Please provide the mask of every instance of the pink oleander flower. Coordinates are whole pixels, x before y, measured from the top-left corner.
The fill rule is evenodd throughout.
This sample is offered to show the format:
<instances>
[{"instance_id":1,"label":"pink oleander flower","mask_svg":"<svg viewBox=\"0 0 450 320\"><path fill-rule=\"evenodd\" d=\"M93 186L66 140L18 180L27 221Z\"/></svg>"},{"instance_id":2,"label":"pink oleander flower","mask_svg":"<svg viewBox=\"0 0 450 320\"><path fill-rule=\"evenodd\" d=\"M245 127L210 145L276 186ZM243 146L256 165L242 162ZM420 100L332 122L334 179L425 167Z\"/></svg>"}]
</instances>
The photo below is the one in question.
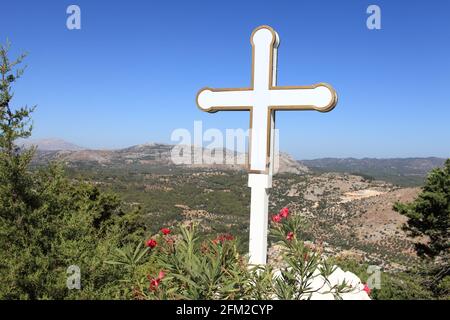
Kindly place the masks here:
<instances>
[{"instance_id":1,"label":"pink oleander flower","mask_svg":"<svg viewBox=\"0 0 450 320\"><path fill-rule=\"evenodd\" d=\"M279 215L283 218L288 218L289 213L289 209L286 207L285 207L281 209L279 213Z\"/></svg>"},{"instance_id":2,"label":"pink oleander flower","mask_svg":"<svg viewBox=\"0 0 450 320\"><path fill-rule=\"evenodd\" d=\"M153 248L157 246L157 244L156 240L152 239L150 239L146 242L146 246L152 249Z\"/></svg>"},{"instance_id":3,"label":"pink oleander flower","mask_svg":"<svg viewBox=\"0 0 450 320\"><path fill-rule=\"evenodd\" d=\"M161 281L157 278L153 278L155 279L151 279L150 282L149 290L154 291L156 291L158 289L160 282Z\"/></svg>"},{"instance_id":4,"label":"pink oleander flower","mask_svg":"<svg viewBox=\"0 0 450 320\"><path fill-rule=\"evenodd\" d=\"M370 287L366 284L364 284L364 286L363 291L365 291L369 296L371 292L372 291Z\"/></svg>"},{"instance_id":5,"label":"pink oleander flower","mask_svg":"<svg viewBox=\"0 0 450 320\"><path fill-rule=\"evenodd\" d=\"M223 234L221 235L220 235L213 240L212 240L214 244L224 243L226 241L230 241L234 240L234 236L230 234Z\"/></svg>"},{"instance_id":6,"label":"pink oleander flower","mask_svg":"<svg viewBox=\"0 0 450 320\"><path fill-rule=\"evenodd\" d=\"M163 234L163 235L167 235L171 233L171 230L168 228L162 228L161 231Z\"/></svg>"},{"instance_id":7,"label":"pink oleander flower","mask_svg":"<svg viewBox=\"0 0 450 320\"><path fill-rule=\"evenodd\" d=\"M286 240L291 241L294 237L294 233L293 232L289 232L286 237Z\"/></svg>"},{"instance_id":8,"label":"pink oleander flower","mask_svg":"<svg viewBox=\"0 0 450 320\"><path fill-rule=\"evenodd\" d=\"M161 270L157 278L150 278L148 275L147 277L149 280L150 281L149 290L154 291L156 291L158 288L161 281L165 276L165 275L164 271Z\"/></svg>"},{"instance_id":9,"label":"pink oleander flower","mask_svg":"<svg viewBox=\"0 0 450 320\"><path fill-rule=\"evenodd\" d=\"M275 223L280 223L282 219L283 218L279 215L273 215L272 217L272 221Z\"/></svg>"}]
</instances>

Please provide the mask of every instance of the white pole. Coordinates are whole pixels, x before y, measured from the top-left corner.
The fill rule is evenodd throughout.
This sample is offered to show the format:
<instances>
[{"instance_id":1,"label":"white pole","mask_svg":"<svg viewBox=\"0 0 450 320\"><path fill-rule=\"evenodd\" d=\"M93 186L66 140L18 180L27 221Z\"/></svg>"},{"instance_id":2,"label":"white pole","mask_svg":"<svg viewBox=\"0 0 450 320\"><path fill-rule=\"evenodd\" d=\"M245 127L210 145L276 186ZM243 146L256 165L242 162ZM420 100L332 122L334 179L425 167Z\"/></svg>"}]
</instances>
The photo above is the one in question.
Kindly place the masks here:
<instances>
[{"instance_id":1,"label":"white pole","mask_svg":"<svg viewBox=\"0 0 450 320\"><path fill-rule=\"evenodd\" d=\"M249 181L248 185L251 189L250 222L249 251L249 265L266 265L267 261L267 247L268 243L267 239L268 229L268 220L269 190L272 186L272 177L274 169L274 160L276 156L274 152L275 146L275 114L272 110L270 114L271 129L270 146L270 160L268 174L249 174ZM252 134L255 134L253 129Z\"/></svg>"},{"instance_id":2,"label":"white pole","mask_svg":"<svg viewBox=\"0 0 450 320\"><path fill-rule=\"evenodd\" d=\"M268 222L268 201L269 199L268 190L271 186L271 176L266 174L249 174L249 183L248 185L251 189L250 221L249 253L249 263L252 265L265 265L267 261L267 244Z\"/></svg>"}]
</instances>

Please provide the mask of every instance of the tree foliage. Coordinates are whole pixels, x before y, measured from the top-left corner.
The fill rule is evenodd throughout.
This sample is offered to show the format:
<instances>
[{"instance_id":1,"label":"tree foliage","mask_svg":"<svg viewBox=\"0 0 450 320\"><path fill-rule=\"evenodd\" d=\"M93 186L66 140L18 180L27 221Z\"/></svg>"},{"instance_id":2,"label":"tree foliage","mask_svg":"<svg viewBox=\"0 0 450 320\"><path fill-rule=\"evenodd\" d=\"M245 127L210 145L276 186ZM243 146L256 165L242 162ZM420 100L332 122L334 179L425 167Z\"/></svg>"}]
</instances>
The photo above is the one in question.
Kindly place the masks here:
<instances>
[{"instance_id":1,"label":"tree foliage","mask_svg":"<svg viewBox=\"0 0 450 320\"><path fill-rule=\"evenodd\" d=\"M34 108L23 107L14 109L11 105L13 95L11 86L23 73L23 69L17 68L26 55L22 55L17 59L11 62L8 57L9 44L0 47L1 71L0 110L0 299L31 299L102 298L121 297L115 286L120 275L111 271L103 262L115 247L142 236L143 231L138 223L138 211L127 212L122 203L116 195L102 192L95 186L81 181L74 181L67 178L61 165L53 164L35 171L29 171L29 165L35 151L34 149L23 150L17 144L17 139L29 137L31 133L30 116ZM79 266L81 273L81 290L69 290L66 284L67 268L72 265Z\"/></svg>"},{"instance_id":2,"label":"tree foliage","mask_svg":"<svg viewBox=\"0 0 450 320\"><path fill-rule=\"evenodd\" d=\"M414 201L410 203L396 203L394 209L409 218L404 228L413 236L426 236L430 241L421 241L415 245L419 254L431 257L448 254L450 247L450 240L449 236L450 228L450 159L448 159L443 168L437 168L431 171L427 179L422 191Z\"/></svg>"},{"instance_id":3,"label":"tree foliage","mask_svg":"<svg viewBox=\"0 0 450 320\"><path fill-rule=\"evenodd\" d=\"M450 297L450 240L449 236L450 232L450 159L447 159L443 168L437 168L432 170L429 174L422 191L414 201L410 203L396 203L393 209L409 218L404 227L413 237L421 237L421 241L415 243L417 254L432 261L427 267L430 278L427 282L436 294Z\"/></svg>"}]
</instances>

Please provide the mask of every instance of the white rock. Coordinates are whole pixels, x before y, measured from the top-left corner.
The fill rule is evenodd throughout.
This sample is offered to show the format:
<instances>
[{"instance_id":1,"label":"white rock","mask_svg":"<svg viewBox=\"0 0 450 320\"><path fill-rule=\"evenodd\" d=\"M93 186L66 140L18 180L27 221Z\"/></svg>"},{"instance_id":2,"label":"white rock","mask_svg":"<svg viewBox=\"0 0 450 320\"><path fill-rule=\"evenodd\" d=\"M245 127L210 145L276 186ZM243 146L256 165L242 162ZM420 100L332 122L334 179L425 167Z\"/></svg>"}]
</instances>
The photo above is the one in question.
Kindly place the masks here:
<instances>
[{"instance_id":1,"label":"white rock","mask_svg":"<svg viewBox=\"0 0 450 320\"><path fill-rule=\"evenodd\" d=\"M371 300L366 291L364 291L364 285L356 275L350 272L346 272L336 266L335 269L328 278L328 283L326 280L320 273L321 272L317 269L314 273L309 285L315 292L306 295L301 299L322 300L336 300L335 296L330 291L333 286L342 284L344 281L347 286L346 292L339 295L342 300ZM274 279L282 277L281 270L275 270L273 275Z\"/></svg>"}]
</instances>

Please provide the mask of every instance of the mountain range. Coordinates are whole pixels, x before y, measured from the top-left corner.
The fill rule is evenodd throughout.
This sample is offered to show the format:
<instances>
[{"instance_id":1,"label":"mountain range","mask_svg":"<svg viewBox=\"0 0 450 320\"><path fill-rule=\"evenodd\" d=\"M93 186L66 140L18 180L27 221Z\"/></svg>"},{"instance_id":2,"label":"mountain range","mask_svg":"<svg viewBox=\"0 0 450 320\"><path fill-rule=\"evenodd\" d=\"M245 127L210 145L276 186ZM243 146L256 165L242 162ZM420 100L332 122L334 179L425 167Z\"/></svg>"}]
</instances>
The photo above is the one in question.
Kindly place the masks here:
<instances>
[{"instance_id":1,"label":"mountain range","mask_svg":"<svg viewBox=\"0 0 450 320\"><path fill-rule=\"evenodd\" d=\"M37 140L27 144L23 143L23 147L30 147L33 145L37 147L37 152L34 161L35 164L42 164L51 161L61 161L72 167L87 166L98 166L114 168L129 166L162 167L176 167L181 168L185 167L196 168L211 168L227 170L244 170L244 165L239 163L238 159L244 159L244 164L246 156L226 149L207 149L195 146L185 146L185 151L190 149L191 157L191 161L187 164L175 165L172 160L172 157L174 145L155 143L147 143L114 150L97 150L85 149L70 143L63 143L62 140L55 140L54 144L50 144L51 139L46 139L43 144ZM281 153L279 159L279 173L293 173L300 174L308 172L308 168L288 154ZM193 158L195 154L202 154L202 163L194 163ZM218 161L216 156L220 151L222 154L222 161Z\"/></svg>"},{"instance_id":2,"label":"mountain range","mask_svg":"<svg viewBox=\"0 0 450 320\"><path fill-rule=\"evenodd\" d=\"M296 161L291 155L281 152L279 160L279 173L285 172L301 174L309 171L318 172L337 172L357 174L369 179L383 180L403 186L414 186L422 184L428 172L433 168L443 166L445 158L430 157L426 158L389 158L385 159L369 158L358 159L354 158L326 158ZM40 140L23 140L20 144L27 148L34 144L37 148L36 163L41 163L56 160L62 161L71 166L78 166L84 164L118 167L129 165L158 166L174 166L171 156L173 145L158 143L147 143L114 150L90 150L60 139L44 139ZM205 152L206 149L202 149L204 162L200 164L182 165L177 167L219 168L223 169L240 170L244 167L235 163L232 159L239 156L236 152L224 149ZM213 164L216 152L223 152L223 163ZM200 151L199 147L191 146L191 155Z\"/></svg>"}]
</instances>

